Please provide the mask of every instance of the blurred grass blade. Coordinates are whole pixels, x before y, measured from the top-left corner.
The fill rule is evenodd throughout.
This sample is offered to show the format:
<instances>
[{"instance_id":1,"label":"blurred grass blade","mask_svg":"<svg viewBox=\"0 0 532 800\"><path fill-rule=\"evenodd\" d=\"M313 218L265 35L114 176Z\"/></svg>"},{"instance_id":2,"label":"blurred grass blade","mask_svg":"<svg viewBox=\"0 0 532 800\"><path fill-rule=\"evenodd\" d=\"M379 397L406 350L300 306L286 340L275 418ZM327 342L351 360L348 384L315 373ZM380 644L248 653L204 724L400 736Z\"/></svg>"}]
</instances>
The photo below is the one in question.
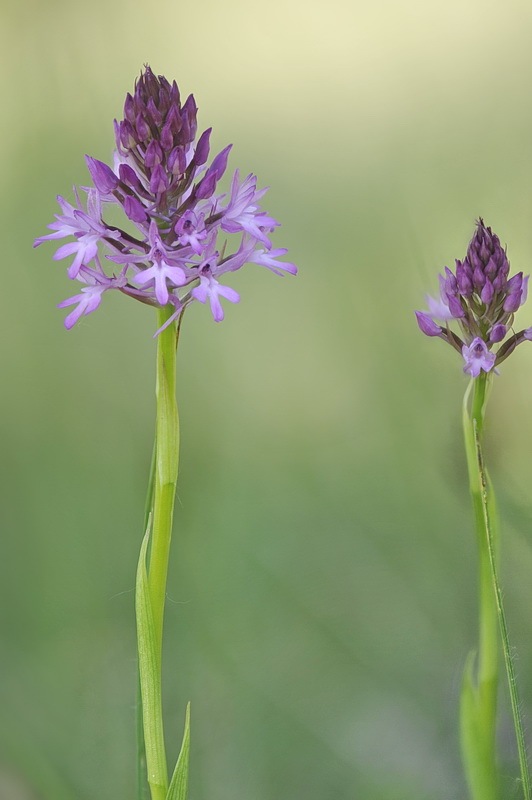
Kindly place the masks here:
<instances>
[{"instance_id":1,"label":"blurred grass blade","mask_svg":"<svg viewBox=\"0 0 532 800\"><path fill-rule=\"evenodd\" d=\"M502 596L497 570L494 536L497 517L493 489L485 468L478 428L475 421L473 425L476 450L486 541L498 617L511 704L513 720L518 752L524 800L531 800L532 791L525 737L516 677L509 640L509 636Z\"/></svg>"},{"instance_id":2,"label":"blurred grass blade","mask_svg":"<svg viewBox=\"0 0 532 800\"><path fill-rule=\"evenodd\" d=\"M186 709L185 726L181 749L179 755L167 795L166 800L187 800L188 790L189 757L190 745L190 703L188 703Z\"/></svg>"},{"instance_id":3,"label":"blurred grass blade","mask_svg":"<svg viewBox=\"0 0 532 800\"><path fill-rule=\"evenodd\" d=\"M136 609L139 667L143 714L143 722L148 778L153 800L166 797L168 783L163 730L161 688L161 675L155 629L151 604L146 566L146 557L150 531L148 526L141 548L137 571L136 590Z\"/></svg>"}]
</instances>

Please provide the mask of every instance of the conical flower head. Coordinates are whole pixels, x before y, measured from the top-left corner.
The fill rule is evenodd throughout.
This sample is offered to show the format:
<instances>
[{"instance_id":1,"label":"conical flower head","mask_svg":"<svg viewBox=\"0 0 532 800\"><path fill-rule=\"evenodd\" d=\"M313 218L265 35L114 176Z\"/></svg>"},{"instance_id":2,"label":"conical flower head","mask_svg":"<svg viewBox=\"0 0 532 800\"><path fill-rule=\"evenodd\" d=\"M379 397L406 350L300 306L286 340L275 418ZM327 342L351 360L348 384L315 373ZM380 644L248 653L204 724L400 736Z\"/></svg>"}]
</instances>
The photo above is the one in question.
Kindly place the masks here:
<instances>
[{"instance_id":1,"label":"conical flower head","mask_svg":"<svg viewBox=\"0 0 532 800\"><path fill-rule=\"evenodd\" d=\"M173 201L187 191L197 167L206 163L209 153L210 128L204 132L194 146L197 131L197 107L192 94L181 106L179 89L175 81L171 84L162 76L156 76L147 65L136 82L133 95L127 94L124 106L124 120L114 123L117 148L121 161L120 176L127 194L135 193L141 197L144 188L154 197L156 205L164 212Z\"/></svg>"},{"instance_id":2,"label":"conical flower head","mask_svg":"<svg viewBox=\"0 0 532 800\"><path fill-rule=\"evenodd\" d=\"M456 273L446 267L444 273L440 278L440 300L429 299L429 312L417 312L418 325L425 335L438 336L448 342L464 356L466 371L476 378L479 370L488 371L507 357L519 343L529 338L527 329L505 339L513 324L514 314L526 299L528 278L520 272L509 278L510 265L506 253L498 238L480 217L463 261L456 260ZM449 325L453 320L460 330L461 336L457 335ZM496 353L492 352L493 345L503 342ZM445 326L439 325L436 320L445 321Z\"/></svg>"},{"instance_id":3,"label":"conical flower head","mask_svg":"<svg viewBox=\"0 0 532 800\"><path fill-rule=\"evenodd\" d=\"M136 81L134 95L127 94L124 106L124 119L119 125L120 143L124 149L131 150L139 146L146 149L153 140L158 143L164 153L178 146L186 147L193 141L197 130L197 109L193 96L189 96L185 104L181 106L179 89L175 81L171 84L162 76L156 76L148 65Z\"/></svg>"},{"instance_id":4,"label":"conical flower head","mask_svg":"<svg viewBox=\"0 0 532 800\"><path fill-rule=\"evenodd\" d=\"M219 191L217 185L225 173L231 144L209 160L210 127L197 137L197 107L192 94L182 105L177 84L154 74L147 65L135 84L133 93L126 95L123 120L115 123L116 146L112 166L89 156L85 160L95 186L75 191L75 205L59 197L61 212L49 227L52 232L37 238L34 245L71 236L75 239L59 247L54 256L56 260L73 257L67 273L70 278L84 285L80 292L63 302L60 307L76 306L64 323L69 328L100 305L103 295L111 290L117 290L145 304L156 306L170 305L175 309L170 319L178 318L192 302L209 303L215 321L221 321L224 315L220 299L238 302L237 292L219 281L249 263L263 266L277 274L297 274L296 265L278 260L287 253L284 248L273 248L269 237L279 223L261 208L260 202L266 190L257 188L257 178L252 174L241 180L238 169L234 173L230 194ZM110 224L104 217L113 205L124 212L124 226Z\"/></svg>"},{"instance_id":5,"label":"conical flower head","mask_svg":"<svg viewBox=\"0 0 532 800\"><path fill-rule=\"evenodd\" d=\"M494 293L500 293L505 287L510 267L505 250L502 246L497 235L493 234L491 228L485 226L483 220L479 219L475 233L469 245L464 263L464 270L470 279L477 294L481 295L486 286L492 287ZM490 293L489 288L484 294Z\"/></svg>"}]
</instances>

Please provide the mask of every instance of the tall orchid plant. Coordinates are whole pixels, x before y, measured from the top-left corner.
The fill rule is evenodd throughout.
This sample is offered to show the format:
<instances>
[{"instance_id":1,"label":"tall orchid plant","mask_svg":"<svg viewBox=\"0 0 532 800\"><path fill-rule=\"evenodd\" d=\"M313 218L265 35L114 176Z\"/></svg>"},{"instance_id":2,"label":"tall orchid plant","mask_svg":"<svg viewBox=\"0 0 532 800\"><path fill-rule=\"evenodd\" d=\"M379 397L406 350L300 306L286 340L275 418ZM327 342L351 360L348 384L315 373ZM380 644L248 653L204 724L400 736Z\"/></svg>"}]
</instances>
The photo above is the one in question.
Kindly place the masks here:
<instances>
[{"instance_id":1,"label":"tall orchid plant","mask_svg":"<svg viewBox=\"0 0 532 800\"><path fill-rule=\"evenodd\" d=\"M467 660L463 677L460 712L462 757L472 800L498 800L500 793L496 751L497 692L499 676L499 648L502 647L509 688L519 758L523 797L527 800L531 799L531 785L514 668L510 650L507 627L498 574L499 541L494 490L485 468L482 445L488 396L496 369L523 341L532 340L532 328L513 331L514 314L526 300L528 277L521 272L510 277L510 263L498 237L480 219L463 261L457 260L455 272L446 267L440 278L440 292L437 298L427 297L428 311L416 312L419 327L425 335L443 339L460 353L463 359L463 370L471 379L463 404L463 425L470 489L474 512L479 559L479 635L478 650L472 652Z\"/></svg>"},{"instance_id":2,"label":"tall orchid plant","mask_svg":"<svg viewBox=\"0 0 532 800\"><path fill-rule=\"evenodd\" d=\"M136 598L140 700L139 735L139 798L144 798L148 784L152 800L185 800L187 795L189 731L188 708L182 747L171 781L167 771L162 712L161 673L164 609L179 455L179 423L175 392L177 342L185 308L195 302L209 305L216 323L224 319L222 300L238 303L239 294L222 281L249 262L266 268L278 275L297 273L295 264L280 260L288 251L273 247L270 236L279 223L259 206L266 189L257 189L257 179L252 173L243 179L236 170L227 193L217 187L227 168L230 144L209 162L211 128L197 136L197 107L192 94L182 104L178 87L146 66L136 83L134 93L126 95L123 120L115 123L115 149L112 167L87 155L86 159L93 186L74 189L74 203L58 197L61 212L49 227L52 232L36 239L35 244L72 237L55 252L54 260L72 258L67 273L80 289L58 306L71 309L64 320L67 330L99 307L106 293L115 290L157 310L156 430L143 539L137 573ZM118 206L125 216L122 228L104 221L106 210Z\"/></svg>"}]
</instances>

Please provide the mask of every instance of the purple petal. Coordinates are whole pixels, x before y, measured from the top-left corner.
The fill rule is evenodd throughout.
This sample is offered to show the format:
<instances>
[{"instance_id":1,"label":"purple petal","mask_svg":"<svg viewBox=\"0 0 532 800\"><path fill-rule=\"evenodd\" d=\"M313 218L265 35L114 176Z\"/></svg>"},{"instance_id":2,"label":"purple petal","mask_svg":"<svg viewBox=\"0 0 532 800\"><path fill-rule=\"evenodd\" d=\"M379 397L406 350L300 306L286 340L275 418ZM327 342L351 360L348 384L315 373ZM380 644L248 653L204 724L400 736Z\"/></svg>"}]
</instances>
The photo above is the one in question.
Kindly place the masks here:
<instances>
[{"instance_id":1,"label":"purple petal","mask_svg":"<svg viewBox=\"0 0 532 800\"><path fill-rule=\"evenodd\" d=\"M240 296L235 290L228 286L218 285L217 290L217 294L223 297L229 301L233 303L238 303L240 300Z\"/></svg>"}]
</instances>

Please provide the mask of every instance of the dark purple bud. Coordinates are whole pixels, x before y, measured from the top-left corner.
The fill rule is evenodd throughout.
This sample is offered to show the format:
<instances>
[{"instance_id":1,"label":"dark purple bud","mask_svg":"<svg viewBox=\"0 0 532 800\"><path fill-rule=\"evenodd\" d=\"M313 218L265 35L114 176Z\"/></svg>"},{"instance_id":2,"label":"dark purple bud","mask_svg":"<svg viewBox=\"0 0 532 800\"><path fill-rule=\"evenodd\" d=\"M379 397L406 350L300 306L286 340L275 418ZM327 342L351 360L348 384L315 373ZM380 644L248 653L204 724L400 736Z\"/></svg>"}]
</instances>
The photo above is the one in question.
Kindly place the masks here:
<instances>
[{"instance_id":1,"label":"dark purple bud","mask_svg":"<svg viewBox=\"0 0 532 800\"><path fill-rule=\"evenodd\" d=\"M485 266L488 262L492 251L489 249L485 240L483 240L480 248L479 253L480 259Z\"/></svg>"},{"instance_id":2,"label":"dark purple bud","mask_svg":"<svg viewBox=\"0 0 532 800\"><path fill-rule=\"evenodd\" d=\"M504 324L499 323L494 326L491 330L489 335L489 339L491 343L497 343L503 340L506 335L507 330Z\"/></svg>"},{"instance_id":3,"label":"dark purple bud","mask_svg":"<svg viewBox=\"0 0 532 800\"><path fill-rule=\"evenodd\" d=\"M452 292L454 295L458 290L458 285L457 280L455 276L447 266L444 268L445 272L445 279L447 290Z\"/></svg>"},{"instance_id":4,"label":"dark purple bud","mask_svg":"<svg viewBox=\"0 0 532 800\"><path fill-rule=\"evenodd\" d=\"M506 289L508 293L513 293L517 291L521 291L522 287L523 279L523 272L519 272L512 277L507 283Z\"/></svg>"},{"instance_id":5,"label":"dark purple bud","mask_svg":"<svg viewBox=\"0 0 532 800\"><path fill-rule=\"evenodd\" d=\"M415 313L418 325L422 333L428 336L440 336L442 332L442 328L433 321L431 317L427 314L420 311L416 311Z\"/></svg>"},{"instance_id":6,"label":"dark purple bud","mask_svg":"<svg viewBox=\"0 0 532 800\"><path fill-rule=\"evenodd\" d=\"M138 141L145 142L151 136L151 132L149 126L146 122L141 115L137 115L135 123L135 127L137 135Z\"/></svg>"},{"instance_id":7,"label":"dark purple bud","mask_svg":"<svg viewBox=\"0 0 532 800\"><path fill-rule=\"evenodd\" d=\"M125 184L138 192L143 190L143 187L136 173L131 166L123 163L119 165L119 176L121 181Z\"/></svg>"},{"instance_id":8,"label":"dark purple bud","mask_svg":"<svg viewBox=\"0 0 532 800\"><path fill-rule=\"evenodd\" d=\"M459 299L453 295L447 294L447 301L448 305L451 315L456 319L464 318L465 314L462 305Z\"/></svg>"},{"instance_id":9,"label":"dark purple bud","mask_svg":"<svg viewBox=\"0 0 532 800\"><path fill-rule=\"evenodd\" d=\"M177 136L181 130L183 124L183 120L180 112L177 106L173 105L170 109L167 116L166 120L166 124L170 126L173 136Z\"/></svg>"},{"instance_id":10,"label":"dark purple bud","mask_svg":"<svg viewBox=\"0 0 532 800\"><path fill-rule=\"evenodd\" d=\"M216 173L217 180L220 180L226 170L229 153L232 147L232 144L230 144L215 157L208 171L212 171Z\"/></svg>"},{"instance_id":11,"label":"dark purple bud","mask_svg":"<svg viewBox=\"0 0 532 800\"><path fill-rule=\"evenodd\" d=\"M100 193L105 194L109 194L115 190L118 185L118 178L110 168L104 163L87 155L86 154L85 159L94 184Z\"/></svg>"},{"instance_id":12,"label":"dark purple bud","mask_svg":"<svg viewBox=\"0 0 532 800\"><path fill-rule=\"evenodd\" d=\"M484 286L484 281L480 279L480 274L488 277L494 285L495 291L498 291L497 287L501 282L496 280L501 273L506 277L508 273L509 266L505 251L501 246L499 238L492 232L491 228L485 226L481 217L477 223L477 228L468 248L467 257L474 270L474 283L478 291Z\"/></svg>"},{"instance_id":13,"label":"dark purple bud","mask_svg":"<svg viewBox=\"0 0 532 800\"><path fill-rule=\"evenodd\" d=\"M212 167L210 168L202 180L197 186L195 192L196 199L206 199L212 196L216 186L217 180L216 173L212 171Z\"/></svg>"},{"instance_id":14,"label":"dark purple bud","mask_svg":"<svg viewBox=\"0 0 532 800\"><path fill-rule=\"evenodd\" d=\"M494 295L494 289L492 284L489 279L486 278L486 280L480 296L482 301L485 305L489 305Z\"/></svg>"},{"instance_id":15,"label":"dark purple bud","mask_svg":"<svg viewBox=\"0 0 532 800\"><path fill-rule=\"evenodd\" d=\"M209 154L210 146L209 141L212 128L210 128L202 133L197 143L194 158L194 162L196 166L201 166L206 162Z\"/></svg>"},{"instance_id":16,"label":"dark purple bud","mask_svg":"<svg viewBox=\"0 0 532 800\"><path fill-rule=\"evenodd\" d=\"M171 86L168 80L163 76L159 76L160 90L160 95L164 95L164 96L169 98L171 89Z\"/></svg>"},{"instance_id":17,"label":"dark purple bud","mask_svg":"<svg viewBox=\"0 0 532 800\"><path fill-rule=\"evenodd\" d=\"M523 280L523 273L521 272L513 276L506 284L506 297L503 306L504 311L511 313L515 312L520 306L522 302L523 292L524 288L526 297L526 284Z\"/></svg>"},{"instance_id":18,"label":"dark purple bud","mask_svg":"<svg viewBox=\"0 0 532 800\"><path fill-rule=\"evenodd\" d=\"M158 97L159 87L159 82L149 66L146 66L137 83L135 90L135 98L141 105L146 106L150 97L154 98Z\"/></svg>"},{"instance_id":19,"label":"dark purple bud","mask_svg":"<svg viewBox=\"0 0 532 800\"><path fill-rule=\"evenodd\" d=\"M177 85L174 79L172 83L170 90L170 102L174 107L180 108L180 93Z\"/></svg>"},{"instance_id":20,"label":"dark purple bud","mask_svg":"<svg viewBox=\"0 0 532 800\"><path fill-rule=\"evenodd\" d=\"M190 133L190 140L193 140L196 134L197 127L197 123L196 119L197 115L197 106L193 95L191 93L185 102L182 109L182 114L188 121L188 125Z\"/></svg>"},{"instance_id":21,"label":"dark purple bud","mask_svg":"<svg viewBox=\"0 0 532 800\"><path fill-rule=\"evenodd\" d=\"M507 295L504 302L503 306L503 310L507 313L512 313L516 311L520 307L521 303L521 290L520 290Z\"/></svg>"},{"instance_id":22,"label":"dark purple bud","mask_svg":"<svg viewBox=\"0 0 532 800\"><path fill-rule=\"evenodd\" d=\"M505 252L501 250L502 254L503 252L503 257L501 265L499 269L499 273L497 274L500 274L504 276L504 278L507 278L510 270L510 265Z\"/></svg>"},{"instance_id":23,"label":"dark purple bud","mask_svg":"<svg viewBox=\"0 0 532 800\"><path fill-rule=\"evenodd\" d=\"M162 114L156 106L154 100L150 97L147 104L147 112L149 117L157 128L162 124L163 118Z\"/></svg>"},{"instance_id":24,"label":"dark purple bud","mask_svg":"<svg viewBox=\"0 0 532 800\"><path fill-rule=\"evenodd\" d=\"M467 276L472 283L473 277L473 268L470 263L467 257L466 257L462 263L464 271L464 272Z\"/></svg>"},{"instance_id":25,"label":"dark purple bud","mask_svg":"<svg viewBox=\"0 0 532 800\"><path fill-rule=\"evenodd\" d=\"M172 126L167 122L162 129L160 135L160 143L162 148L164 152L169 152L173 148L174 142L172 130Z\"/></svg>"},{"instance_id":26,"label":"dark purple bud","mask_svg":"<svg viewBox=\"0 0 532 800\"><path fill-rule=\"evenodd\" d=\"M154 169L151 175L150 182L150 191L154 194L159 194L165 191L168 187L168 181L165 172L161 165L157 165Z\"/></svg>"},{"instance_id":27,"label":"dark purple bud","mask_svg":"<svg viewBox=\"0 0 532 800\"><path fill-rule=\"evenodd\" d=\"M190 142L193 138L191 135L190 127L188 117L186 114L183 114L181 121L181 127L179 136L179 140L182 144L186 144Z\"/></svg>"},{"instance_id":28,"label":"dark purple bud","mask_svg":"<svg viewBox=\"0 0 532 800\"><path fill-rule=\"evenodd\" d=\"M459 291L463 296L468 297L472 294L473 290L473 285L471 280L467 273L466 269L463 263L456 259L456 277Z\"/></svg>"},{"instance_id":29,"label":"dark purple bud","mask_svg":"<svg viewBox=\"0 0 532 800\"><path fill-rule=\"evenodd\" d=\"M473 277L473 281L475 289L480 292L486 280L484 275L480 266L476 266L474 270Z\"/></svg>"},{"instance_id":30,"label":"dark purple bud","mask_svg":"<svg viewBox=\"0 0 532 800\"><path fill-rule=\"evenodd\" d=\"M134 100L130 93L127 93L124 105L124 116L130 123L134 123L136 116L135 105Z\"/></svg>"},{"instance_id":31,"label":"dark purple bud","mask_svg":"<svg viewBox=\"0 0 532 800\"><path fill-rule=\"evenodd\" d=\"M144 162L147 167L151 169L158 165L162 162L163 154L161 148L159 144L156 140L152 139L152 140L147 147L144 157Z\"/></svg>"},{"instance_id":32,"label":"dark purple bud","mask_svg":"<svg viewBox=\"0 0 532 800\"><path fill-rule=\"evenodd\" d=\"M168 156L167 165L169 170L175 175L183 174L186 169L186 155L183 147L179 146L173 149Z\"/></svg>"},{"instance_id":33,"label":"dark purple bud","mask_svg":"<svg viewBox=\"0 0 532 800\"><path fill-rule=\"evenodd\" d=\"M136 223L142 223L147 221L147 215L144 208L138 199L134 197L126 196L124 202L123 207L126 214L129 219Z\"/></svg>"},{"instance_id":34,"label":"dark purple bud","mask_svg":"<svg viewBox=\"0 0 532 800\"><path fill-rule=\"evenodd\" d=\"M137 143L135 136L134 130L131 124L127 120L123 120L119 125L119 133L120 141L122 145L125 149L130 149L134 148Z\"/></svg>"},{"instance_id":35,"label":"dark purple bud","mask_svg":"<svg viewBox=\"0 0 532 800\"><path fill-rule=\"evenodd\" d=\"M526 340L528 340L532 341L532 328L528 328L523 331L523 335Z\"/></svg>"},{"instance_id":36,"label":"dark purple bud","mask_svg":"<svg viewBox=\"0 0 532 800\"><path fill-rule=\"evenodd\" d=\"M478 269L482 272L482 263L479 256L477 252L470 249L467 255L467 259L471 265L472 270Z\"/></svg>"},{"instance_id":37,"label":"dark purple bud","mask_svg":"<svg viewBox=\"0 0 532 800\"><path fill-rule=\"evenodd\" d=\"M492 282L496 293L499 293L503 291L506 285L506 278L504 274L500 271L495 277Z\"/></svg>"},{"instance_id":38,"label":"dark purple bud","mask_svg":"<svg viewBox=\"0 0 532 800\"><path fill-rule=\"evenodd\" d=\"M499 270L499 266L495 260L492 256L488 261L488 262L485 268L484 273L487 277L491 279L495 277Z\"/></svg>"}]
</instances>

